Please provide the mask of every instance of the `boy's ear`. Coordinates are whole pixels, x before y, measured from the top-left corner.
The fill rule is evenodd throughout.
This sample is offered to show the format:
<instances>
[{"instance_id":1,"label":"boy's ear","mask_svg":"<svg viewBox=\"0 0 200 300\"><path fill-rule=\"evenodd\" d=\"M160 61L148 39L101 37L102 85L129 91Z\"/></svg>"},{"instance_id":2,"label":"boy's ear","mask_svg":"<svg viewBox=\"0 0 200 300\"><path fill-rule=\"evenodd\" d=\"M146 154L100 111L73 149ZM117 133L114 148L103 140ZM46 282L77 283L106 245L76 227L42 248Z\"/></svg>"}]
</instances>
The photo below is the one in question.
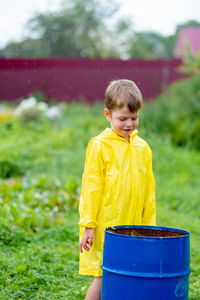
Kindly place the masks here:
<instances>
[{"instance_id":1,"label":"boy's ear","mask_svg":"<svg viewBox=\"0 0 200 300\"><path fill-rule=\"evenodd\" d=\"M108 109L106 107L104 110L104 114L107 120L110 121L111 121L111 115Z\"/></svg>"}]
</instances>

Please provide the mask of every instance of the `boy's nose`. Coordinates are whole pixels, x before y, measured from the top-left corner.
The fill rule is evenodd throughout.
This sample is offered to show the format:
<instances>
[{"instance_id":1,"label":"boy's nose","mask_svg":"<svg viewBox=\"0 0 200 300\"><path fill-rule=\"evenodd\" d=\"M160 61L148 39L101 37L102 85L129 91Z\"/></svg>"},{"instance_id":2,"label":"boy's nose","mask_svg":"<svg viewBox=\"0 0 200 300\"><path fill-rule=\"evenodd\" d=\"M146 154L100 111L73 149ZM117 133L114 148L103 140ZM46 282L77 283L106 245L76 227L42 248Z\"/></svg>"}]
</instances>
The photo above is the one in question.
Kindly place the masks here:
<instances>
[{"instance_id":1,"label":"boy's nose","mask_svg":"<svg viewBox=\"0 0 200 300\"><path fill-rule=\"evenodd\" d=\"M128 127L132 127L133 125L133 121L131 120L127 120L126 125Z\"/></svg>"}]
</instances>

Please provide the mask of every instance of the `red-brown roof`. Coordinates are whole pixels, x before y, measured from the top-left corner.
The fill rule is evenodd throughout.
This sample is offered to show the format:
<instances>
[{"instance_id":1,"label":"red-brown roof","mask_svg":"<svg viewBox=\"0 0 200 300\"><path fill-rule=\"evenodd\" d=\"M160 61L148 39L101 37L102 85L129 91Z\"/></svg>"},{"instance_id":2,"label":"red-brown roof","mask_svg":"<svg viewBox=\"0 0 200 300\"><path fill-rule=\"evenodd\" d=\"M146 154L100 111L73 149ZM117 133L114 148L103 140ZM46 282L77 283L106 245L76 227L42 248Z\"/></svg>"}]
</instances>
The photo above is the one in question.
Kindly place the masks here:
<instances>
[{"instance_id":1,"label":"red-brown roof","mask_svg":"<svg viewBox=\"0 0 200 300\"><path fill-rule=\"evenodd\" d=\"M198 52L200 52L200 27L185 27L180 30L178 38L176 43L175 52L175 56L178 57L187 55L187 50L186 50L189 43L190 50L193 55L197 55Z\"/></svg>"}]
</instances>

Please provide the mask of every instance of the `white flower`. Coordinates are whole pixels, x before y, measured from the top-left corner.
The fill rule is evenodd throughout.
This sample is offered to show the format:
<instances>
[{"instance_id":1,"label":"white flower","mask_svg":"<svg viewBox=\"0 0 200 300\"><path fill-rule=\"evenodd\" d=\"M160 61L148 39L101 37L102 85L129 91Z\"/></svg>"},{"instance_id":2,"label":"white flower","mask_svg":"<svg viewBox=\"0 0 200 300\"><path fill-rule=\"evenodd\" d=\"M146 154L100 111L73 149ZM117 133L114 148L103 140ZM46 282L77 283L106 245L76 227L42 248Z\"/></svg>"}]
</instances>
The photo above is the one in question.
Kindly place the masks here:
<instances>
[{"instance_id":1,"label":"white flower","mask_svg":"<svg viewBox=\"0 0 200 300\"><path fill-rule=\"evenodd\" d=\"M34 107L37 103L36 99L33 97L26 99L22 101L21 102L19 106L23 108L30 108Z\"/></svg>"},{"instance_id":2,"label":"white flower","mask_svg":"<svg viewBox=\"0 0 200 300\"><path fill-rule=\"evenodd\" d=\"M39 103L38 104L38 108L43 111L46 112L48 108L48 105L46 103L42 102L41 102Z\"/></svg>"},{"instance_id":3,"label":"white flower","mask_svg":"<svg viewBox=\"0 0 200 300\"><path fill-rule=\"evenodd\" d=\"M22 100L20 104L19 104L15 110L15 114L17 115L20 115L23 111L28 110L34 108L37 104L37 102L35 98L33 97L30 98Z\"/></svg>"},{"instance_id":4,"label":"white flower","mask_svg":"<svg viewBox=\"0 0 200 300\"><path fill-rule=\"evenodd\" d=\"M20 104L19 104L15 110L15 114L19 116L23 115L28 113L30 115L31 113L35 113L36 111L41 112L42 112L46 113L48 109L48 105L44 102L42 102L38 103L36 99L34 97L30 97L30 98L22 100Z\"/></svg>"},{"instance_id":5,"label":"white flower","mask_svg":"<svg viewBox=\"0 0 200 300\"><path fill-rule=\"evenodd\" d=\"M54 119L60 117L61 113L60 109L56 106L53 106L49 109L48 110L46 114L50 119Z\"/></svg>"},{"instance_id":6,"label":"white flower","mask_svg":"<svg viewBox=\"0 0 200 300\"><path fill-rule=\"evenodd\" d=\"M22 109L19 105L15 110L15 114L18 116L21 114L22 110Z\"/></svg>"}]
</instances>

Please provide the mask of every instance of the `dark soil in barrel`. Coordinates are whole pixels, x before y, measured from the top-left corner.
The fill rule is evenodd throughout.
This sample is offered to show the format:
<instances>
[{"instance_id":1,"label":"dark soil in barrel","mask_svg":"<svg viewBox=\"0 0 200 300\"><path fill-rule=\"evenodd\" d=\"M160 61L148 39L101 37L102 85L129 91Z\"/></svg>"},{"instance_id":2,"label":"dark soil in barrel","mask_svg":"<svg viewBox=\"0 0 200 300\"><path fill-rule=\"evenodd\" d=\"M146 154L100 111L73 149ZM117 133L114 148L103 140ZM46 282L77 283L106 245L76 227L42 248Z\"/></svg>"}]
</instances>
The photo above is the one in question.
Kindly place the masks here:
<instances>
[{"instance_id":1,"label":"dark soil in barrel","mask_svg":"<svg viewBox=\"0 0 200 300\"><path fill-rule=\"evenodd\" d=\"M146 237L170 237L183 236L187 234L176 231L166 230L153 229L137 228L131 229L133 228L127 228L123 229L110 229L107 231L119 234L135 236Z\"/></svg>"}]
</instances>

